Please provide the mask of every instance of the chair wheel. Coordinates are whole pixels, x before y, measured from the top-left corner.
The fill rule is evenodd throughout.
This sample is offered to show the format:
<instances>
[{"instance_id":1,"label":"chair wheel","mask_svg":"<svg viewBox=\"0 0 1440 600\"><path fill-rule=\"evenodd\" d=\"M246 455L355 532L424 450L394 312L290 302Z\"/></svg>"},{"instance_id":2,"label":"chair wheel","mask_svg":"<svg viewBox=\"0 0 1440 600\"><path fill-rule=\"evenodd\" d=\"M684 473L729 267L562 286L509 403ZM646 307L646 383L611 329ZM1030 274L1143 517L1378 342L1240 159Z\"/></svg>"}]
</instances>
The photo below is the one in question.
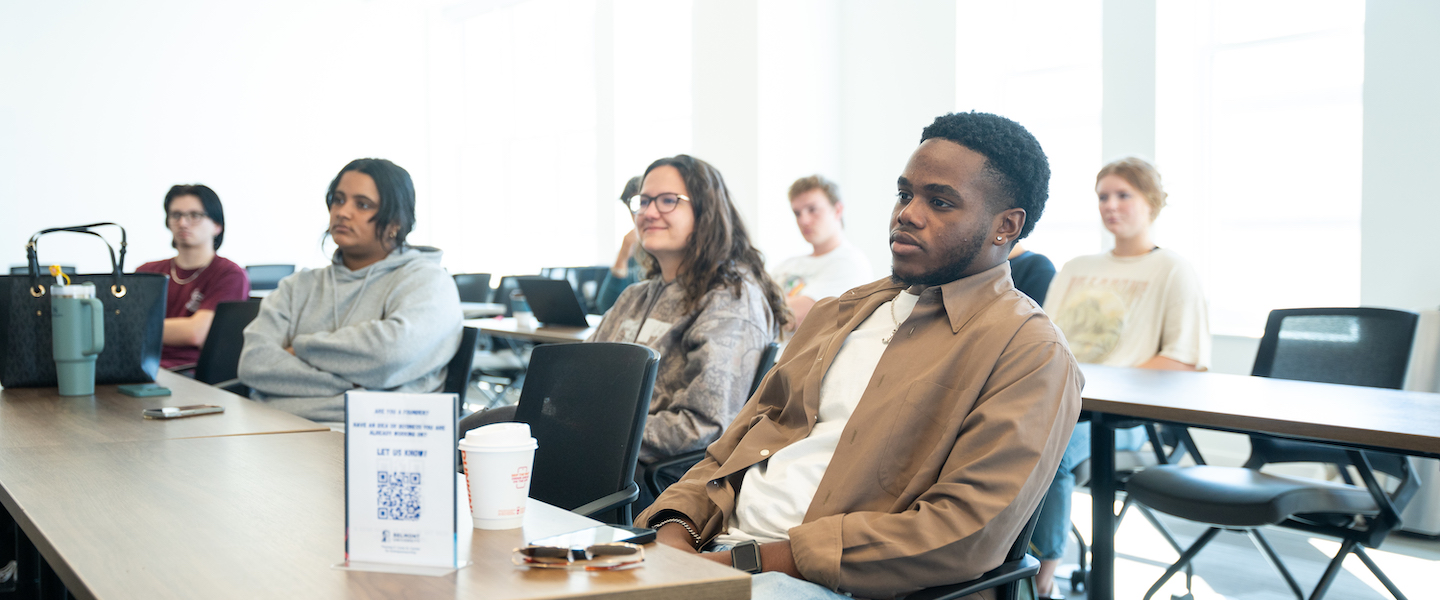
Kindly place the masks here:
<instances>
[{"instance_id":1,"label":"chair wheel","mask_svg":"<svg viewBox=\"0 0 1440 600\"><path fill-rule=\"evenodd\" d=\"M1172 595L1170 600L1194 600L1193 594L1189 593L1181 595Z\"/></svg>"},{"instance_id":2,"label":"chair wheel","mask_svg":"<svg viewBox=\"0 0 1440 600\"><path fill-rule=\"evenodd\" d=\"M1086 569L1077 569L1071 572L1070 579L1070 591L1077 593L1085 591L1087 587L1088 573Z\"/></svg>"}]
</instances>

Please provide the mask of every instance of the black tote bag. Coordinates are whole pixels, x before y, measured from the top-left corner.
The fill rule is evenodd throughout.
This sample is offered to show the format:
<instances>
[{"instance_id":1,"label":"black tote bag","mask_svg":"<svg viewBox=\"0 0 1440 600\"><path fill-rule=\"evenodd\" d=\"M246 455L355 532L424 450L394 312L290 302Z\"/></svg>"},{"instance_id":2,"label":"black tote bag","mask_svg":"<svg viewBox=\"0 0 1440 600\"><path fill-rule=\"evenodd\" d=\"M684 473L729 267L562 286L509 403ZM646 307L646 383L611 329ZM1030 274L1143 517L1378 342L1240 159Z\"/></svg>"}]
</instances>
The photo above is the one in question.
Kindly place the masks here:
<instances>
[{"instance_id":1,"label":"black tote bag","mask_svg":"<svg viewBox=\"0 0 1440 600\"><path fill-rule=\"evenodd\" d=\"M112 273L70 276L71 284L93 283L104 308L105 345L96 362L96 384L152 382L159 368L168 280L166 275L149 273L123 274L123 267L127 244L124 228L111 222L47 229L33 235L26 246L29 274L0 276L0 387L48 387L58 385L53 355L50 287L54 280L47 271L42 276L38 254L38 241L41 236L59 231L92 235L105 242L110 251ZM114 249L105 238L90 228L113 225L121 230L121 245L118 261Z\"/></svg>"}]
</instances>

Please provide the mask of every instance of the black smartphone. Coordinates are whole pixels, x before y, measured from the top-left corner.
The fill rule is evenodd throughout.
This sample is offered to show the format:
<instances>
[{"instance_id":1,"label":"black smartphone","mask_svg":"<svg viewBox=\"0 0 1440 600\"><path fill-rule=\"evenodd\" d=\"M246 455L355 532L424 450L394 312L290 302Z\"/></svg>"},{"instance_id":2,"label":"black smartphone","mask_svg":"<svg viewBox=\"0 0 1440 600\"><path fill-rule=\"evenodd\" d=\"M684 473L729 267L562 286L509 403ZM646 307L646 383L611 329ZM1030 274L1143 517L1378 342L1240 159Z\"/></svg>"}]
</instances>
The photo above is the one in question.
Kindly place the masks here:
<instances>
[{"instance_id":1,"label":"black smartphone","mask_svg":"<svg viewBox=\"0 0 1440 600\"><path fill-rule=\"evenodd\" d=\"M530 546L547 546L567 548L586 547L593 545L617 542L623 542L637 544L647 544L655 541L656 531L652 529L610 525L601 525L585 529L529 541Z\"/></svg>"},{"instance_id":2,"label":"black smartphone","mask_svg":"<svg viewBox=\"0 0 1440 600\"><path fill-rule=\"evenodd\" d=\"M128 396L137 397L148 397L167 396L171 395L171 391L165 387L155 383L146 383L144 384L139 384L121 385L117 388L120 393Z\"/></svg>"}]
</instances>

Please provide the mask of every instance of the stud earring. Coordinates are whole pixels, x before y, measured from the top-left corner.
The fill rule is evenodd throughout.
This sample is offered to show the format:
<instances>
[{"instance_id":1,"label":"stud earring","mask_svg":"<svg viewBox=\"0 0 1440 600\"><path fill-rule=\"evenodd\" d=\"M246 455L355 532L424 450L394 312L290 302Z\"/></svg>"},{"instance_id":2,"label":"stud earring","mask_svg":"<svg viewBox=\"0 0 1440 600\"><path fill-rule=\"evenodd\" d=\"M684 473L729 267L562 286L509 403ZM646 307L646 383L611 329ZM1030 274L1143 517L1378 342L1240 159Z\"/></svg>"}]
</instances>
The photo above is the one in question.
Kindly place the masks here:
<instances>
[{"instance_id":1,"label":"stud earring","mask_svg":"<svg viewBox=\"0 0 1440 600\"><path fill-rule=\"evenodd\" d=\"M999 236L997 236L996 241L999 242L1004 242L1003 237Z\"/></svg>"}]
</instances>

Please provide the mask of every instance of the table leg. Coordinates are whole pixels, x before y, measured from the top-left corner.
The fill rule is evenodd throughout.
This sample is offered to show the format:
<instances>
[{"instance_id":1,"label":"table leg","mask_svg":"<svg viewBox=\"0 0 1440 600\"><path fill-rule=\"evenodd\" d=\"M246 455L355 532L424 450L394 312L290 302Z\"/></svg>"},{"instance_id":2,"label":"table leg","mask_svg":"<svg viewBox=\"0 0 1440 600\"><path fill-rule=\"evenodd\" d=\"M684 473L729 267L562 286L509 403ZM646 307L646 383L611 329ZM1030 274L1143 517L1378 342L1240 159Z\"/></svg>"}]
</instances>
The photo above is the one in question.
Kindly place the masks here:
<instances>
[{"instance_id":1,"label":"table leg","mask_svg":"<svg viewBox=\"0 0 1440 600\"><path fill-rule=\"evenodd\" d=\"M1086 597L1090 600L1114 600L1114 562L1115 558L1114 537L1116 526L1114 507L1116 486L1115 475L1115 434L1108 415L1096 413L1091 418L1091 447L1092 545L1091 568Z\"/></svg>"}]
</instances>

